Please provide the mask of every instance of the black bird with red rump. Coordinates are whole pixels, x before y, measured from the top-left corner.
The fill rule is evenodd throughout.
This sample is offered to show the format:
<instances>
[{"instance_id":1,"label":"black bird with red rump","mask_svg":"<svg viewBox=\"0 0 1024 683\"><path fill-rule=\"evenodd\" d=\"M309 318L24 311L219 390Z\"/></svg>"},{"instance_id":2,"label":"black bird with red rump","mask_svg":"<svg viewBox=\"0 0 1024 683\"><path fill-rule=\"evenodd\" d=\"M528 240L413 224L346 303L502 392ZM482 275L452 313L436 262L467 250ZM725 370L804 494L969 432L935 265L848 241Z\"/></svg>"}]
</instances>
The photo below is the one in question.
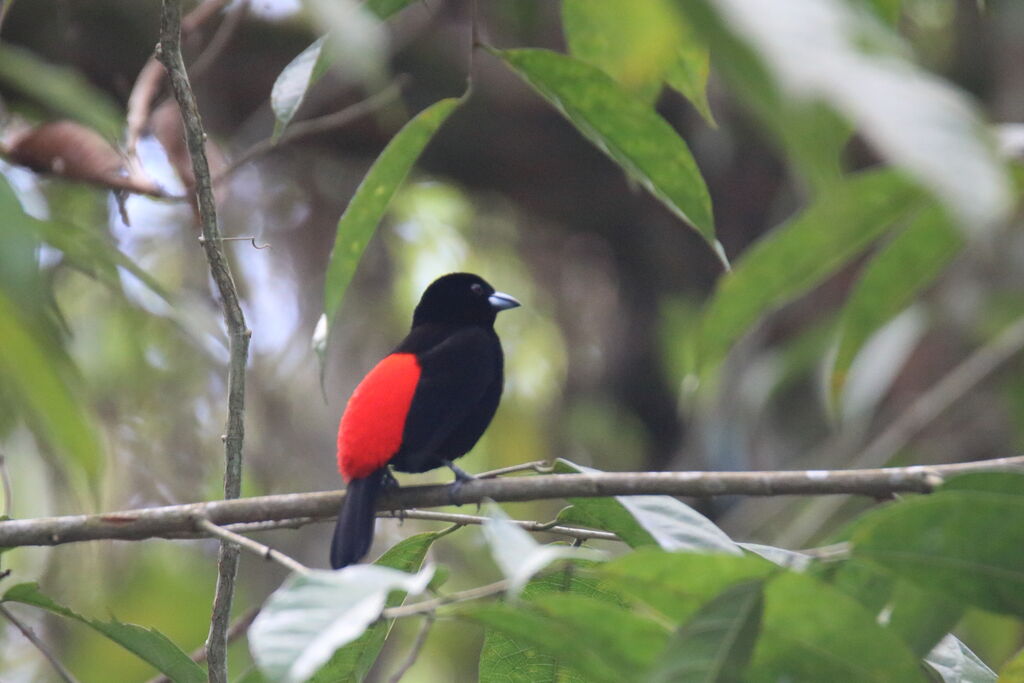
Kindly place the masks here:
<instances>
[{"instance_id":1,"label":"black bird with red rump","mask_svg":"<svg viewBox=\"0 0 1024 683\"><path fill-rule=\"evenodd\" d=\"M451 462L471 450L491 422L499 403L503 387L503 353L494 325L498 312L521 305L513 297L499 292L477 275L453 272L438 279L427 288L415 310L411 330L404 340L369 372L354 391L341 418L338 437L338 465L347 487L332 542L330 557L332 568L338 569L359 561L370 548L374 530L376 501L383 485L395 483L389 469L416 474L444 466L455 472L456 485L471 477Z\"/></svg>"}]
</instances>

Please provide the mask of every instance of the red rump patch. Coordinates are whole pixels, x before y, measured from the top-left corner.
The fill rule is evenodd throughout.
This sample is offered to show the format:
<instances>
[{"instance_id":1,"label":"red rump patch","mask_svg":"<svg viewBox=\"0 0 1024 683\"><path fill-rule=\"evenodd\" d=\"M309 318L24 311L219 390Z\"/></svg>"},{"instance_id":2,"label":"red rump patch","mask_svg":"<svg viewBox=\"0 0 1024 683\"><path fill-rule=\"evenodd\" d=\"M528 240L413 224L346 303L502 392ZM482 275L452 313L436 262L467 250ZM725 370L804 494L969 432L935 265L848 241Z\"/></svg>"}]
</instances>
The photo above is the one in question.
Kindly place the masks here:
<instances>
[{"instance_id":1,"label":"red rump patch","mask_svg":"<svg viewBox=\"0 0 1024 683\"><path fill-rule=\"evenodd\" d=\"M345 482L366 477L386 464L400 450L406 418L422 371L415 355L406 353L388 355L370 371L353 392L340 422L338 438L338 465Z\"/></svg>"}]
</instances>

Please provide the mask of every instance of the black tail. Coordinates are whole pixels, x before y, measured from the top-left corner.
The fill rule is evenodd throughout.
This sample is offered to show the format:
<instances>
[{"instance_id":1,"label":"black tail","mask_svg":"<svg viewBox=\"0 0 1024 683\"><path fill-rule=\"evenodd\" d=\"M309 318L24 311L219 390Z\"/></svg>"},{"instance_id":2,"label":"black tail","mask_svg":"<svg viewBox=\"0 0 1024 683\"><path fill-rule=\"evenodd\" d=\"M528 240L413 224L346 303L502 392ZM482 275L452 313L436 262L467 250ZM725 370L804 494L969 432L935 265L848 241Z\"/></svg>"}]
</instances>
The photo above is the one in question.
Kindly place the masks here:
<instances>
[{"instance_id":1,"label":"black tail","mask_svg":"<svg viewBox=\"0 0 1024 683\"><path fill-rule=\"evenodd\" d=\"M348 483L346 494L340 509L331 547L330 558L332 569L339 569L359 561L367 552L371 546L374 532L376 501L386 472L386 466L361 479L354 479Z\"/></svg>"}]
</instances>

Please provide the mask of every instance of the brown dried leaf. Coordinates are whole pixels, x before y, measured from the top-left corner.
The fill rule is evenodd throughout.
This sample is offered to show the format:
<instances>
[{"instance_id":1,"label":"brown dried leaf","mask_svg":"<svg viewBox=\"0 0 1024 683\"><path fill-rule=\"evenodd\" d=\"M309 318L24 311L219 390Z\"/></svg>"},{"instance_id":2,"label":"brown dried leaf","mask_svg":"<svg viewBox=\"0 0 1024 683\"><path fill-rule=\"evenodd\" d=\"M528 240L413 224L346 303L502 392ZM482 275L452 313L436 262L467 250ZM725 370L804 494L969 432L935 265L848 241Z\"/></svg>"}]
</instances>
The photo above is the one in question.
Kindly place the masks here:
<instances>
[{"instance_id":1,"label":"brown dried leaf","mask_svg":"<svg viewBox=\"0 0 1024 683\"><path fill-rule=\"evenodd\" d=\"M122 157L112 144L95 131L79 123L67 119L43 124L14 135L6 151L8 159L14 163L25 166L37 172L100 185L105 188L152 195L163 195L161 190L151 179L126 174Z\"/></svg>"}]
</instances>

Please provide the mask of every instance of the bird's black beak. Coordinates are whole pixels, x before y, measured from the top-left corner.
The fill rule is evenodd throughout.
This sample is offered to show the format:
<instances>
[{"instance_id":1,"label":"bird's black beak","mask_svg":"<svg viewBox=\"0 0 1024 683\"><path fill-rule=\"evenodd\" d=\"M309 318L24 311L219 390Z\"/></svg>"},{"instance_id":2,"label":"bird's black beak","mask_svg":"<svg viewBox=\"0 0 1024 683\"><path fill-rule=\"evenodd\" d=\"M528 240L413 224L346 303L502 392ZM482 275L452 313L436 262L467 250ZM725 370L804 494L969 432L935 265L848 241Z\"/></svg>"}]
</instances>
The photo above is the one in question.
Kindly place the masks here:
<instances>
[{"instance_id":1,"label":"bird's black beak","mask_svg":"<svg viewBox=\"0 0 1024 683\"><path fill-rule=\"evenodd\" d=\"M510 309L521 306L520 302L513 297L507 294L499 292L494 292L488 299L491 308L497 311L501 311Z\"/></svg>"}]
</instances>

